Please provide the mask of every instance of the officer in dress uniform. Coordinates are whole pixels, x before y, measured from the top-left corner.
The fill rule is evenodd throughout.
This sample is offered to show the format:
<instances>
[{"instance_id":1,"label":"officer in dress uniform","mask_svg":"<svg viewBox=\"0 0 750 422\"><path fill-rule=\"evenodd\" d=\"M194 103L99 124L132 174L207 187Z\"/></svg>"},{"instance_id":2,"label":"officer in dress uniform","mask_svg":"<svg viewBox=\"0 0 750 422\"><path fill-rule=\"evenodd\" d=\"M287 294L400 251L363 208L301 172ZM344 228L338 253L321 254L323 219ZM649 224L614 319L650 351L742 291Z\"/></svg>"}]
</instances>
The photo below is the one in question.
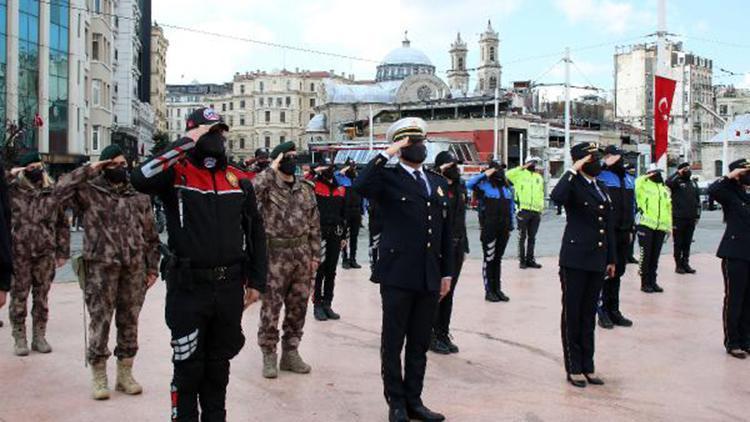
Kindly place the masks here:
<instances>
[{"instance_id":1,"label":"officer in dress uniform","mask_svg":"<svg viewBox=\"0 0 750 422\"><path fill-rule=\"evenodd\" d=\"M568 382L577 387L584 387L588 384L600 385L604 382L594 374L594 334L597 303L605 277L615 277L616 254L613 209L605 185L596 179L602 170L598 145L594 143L582 143L571 148L571 155L575 163L562 177L551 193L551 200L565 207L567 221L559 257L560 277L562 292L562 305L561 330L565 365Z\"/></svg>"},{"instance_id":2,"label":"officer in dress uniform","mask_svg":"<svg viewBox=\"0 0 750 422\"><path fill-rule=\"evenodd\" d=\"M722 270L725 286L725 295L723 311L724 345L730 355L739 359L745 359L750 351L750 250L747 246L750 241L750 195L747 191L750 187L750 162L744 158L731 163L729 167L730 173L712 184L708 190L710 196L722 206L726 228L716 255L722 259Z\"/></svg>"},{"instance_id":3,"label":"officer in dress uniform","mask_svg":"<svg viewBox=\"0 0 750 422\"><path fill-rule=\"evenodd\" d=\"M428 155L425 141L426 123L419 118L406 118L396 122L387 131L386 138L393 143L365 167L352 186L365 197L378 203L383 226L380 239L379 258L375 265L371 280L380 284L383 314L381 344L382 373L385 397L389 407L389 421L405 422L414 419L424 421L442 421L445 417L424 406L421 397L427 360L426 353L430 344L432 324L438 302L450 290L453 271L453 252L449 204L447 194L448 186L443 177L424 171L422 164ZM393 168L386 168L387 161L397 154L401 162ZM404 366L402 372L401 355L405 340Z\"/></svg>"}]
</instances>

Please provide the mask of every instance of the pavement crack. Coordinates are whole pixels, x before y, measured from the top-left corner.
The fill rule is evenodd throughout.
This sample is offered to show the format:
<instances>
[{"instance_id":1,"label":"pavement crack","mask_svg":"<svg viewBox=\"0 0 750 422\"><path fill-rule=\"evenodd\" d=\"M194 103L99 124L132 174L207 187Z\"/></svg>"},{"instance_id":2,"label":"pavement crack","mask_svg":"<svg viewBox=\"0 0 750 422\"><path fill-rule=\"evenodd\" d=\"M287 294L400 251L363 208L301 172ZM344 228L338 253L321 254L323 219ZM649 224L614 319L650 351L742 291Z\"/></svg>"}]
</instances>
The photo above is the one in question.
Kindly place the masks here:
<instances>
[{"instance_id":1,"label":"pavement crack","mask_svg":"<svg viewBox=\"0 0 750 422\"><path fill-rule=\"evenodd\" d=\"M533 354L550 360L559 363L563 362L557 355L550 353L542 349L526 344L511 340L500 338L485 332L461 329L457 329L454 331L477 335L488 340L498 342L506 345L523 349Z\"/></svg>"}]
</instances>

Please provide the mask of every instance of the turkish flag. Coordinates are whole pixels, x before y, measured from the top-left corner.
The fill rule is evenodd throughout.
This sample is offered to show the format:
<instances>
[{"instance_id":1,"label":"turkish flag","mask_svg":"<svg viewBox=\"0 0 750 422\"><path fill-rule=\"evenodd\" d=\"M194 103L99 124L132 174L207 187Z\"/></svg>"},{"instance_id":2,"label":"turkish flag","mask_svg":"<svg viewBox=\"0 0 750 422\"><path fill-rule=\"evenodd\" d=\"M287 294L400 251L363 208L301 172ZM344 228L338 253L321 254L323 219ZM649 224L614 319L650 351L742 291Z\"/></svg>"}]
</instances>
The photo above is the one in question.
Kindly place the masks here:
<instances>
[{"instance_id":1,"label":"turkish flag","mask_svg":"<svg viewBox=\"0 0 750 422\"><path fill-rule=\"evenodd\" d=\"M653 162L657 162L667 152L669 120L676 85L676 81L658 75L655 76L654 129L655 155Z\"/></svg>"}]
</instances>

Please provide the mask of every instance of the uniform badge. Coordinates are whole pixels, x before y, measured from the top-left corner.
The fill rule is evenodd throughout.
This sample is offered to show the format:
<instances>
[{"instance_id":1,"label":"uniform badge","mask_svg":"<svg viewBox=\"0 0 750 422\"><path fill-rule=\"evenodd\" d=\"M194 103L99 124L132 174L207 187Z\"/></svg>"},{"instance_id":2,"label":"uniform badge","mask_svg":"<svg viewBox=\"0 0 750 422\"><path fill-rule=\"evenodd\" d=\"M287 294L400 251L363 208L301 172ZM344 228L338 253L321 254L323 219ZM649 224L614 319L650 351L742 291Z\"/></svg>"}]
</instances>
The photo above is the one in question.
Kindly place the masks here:
<instances>
[{"instance_id":1,"label":"uniform badge","mask_svg":"<svg viewBox=\"0 0 750 422\"><path fill-rule=\"evenodd\" d=\"M445 196L444 195L444 193L441 187L439 185L437 188L437 194L441 197Z\"/></svg>"},{"instance_id":2,"label":"uniform badge","mask_svg":"<svg viewBox=\"0 0 750 422\"><path fill-rule=\"evenodd\" d=\"M234 173L230 172L226 172L226 178L230 185L235 188L239 186L239 182L237 177Z\"/></svg>"}]
</instances>

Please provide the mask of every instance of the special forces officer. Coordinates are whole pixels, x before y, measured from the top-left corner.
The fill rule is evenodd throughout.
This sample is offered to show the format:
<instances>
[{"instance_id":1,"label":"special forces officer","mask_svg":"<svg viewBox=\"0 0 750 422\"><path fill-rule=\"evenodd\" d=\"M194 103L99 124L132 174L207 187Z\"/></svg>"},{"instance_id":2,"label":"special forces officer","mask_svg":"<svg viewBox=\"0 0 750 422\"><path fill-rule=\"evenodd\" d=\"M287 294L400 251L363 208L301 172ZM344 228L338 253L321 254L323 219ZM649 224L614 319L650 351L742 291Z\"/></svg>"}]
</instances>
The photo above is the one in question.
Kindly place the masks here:
<instances>
[{"instance_id":1,"label":"special forces officer","mask_svg":"<svg viewBox=\"0 0 750 422\"><path fill-rule=\"evenodd\" d=\"M190 114L186 123L186 136L176 142L171 149L149 161L134 172L133 185L143 192L159 196L164 203L169 239L166 268L167 293L165 315L171 334L174 370L171 388L172 406L172 421L199 421L199 404L202 421L226 421L225 399L230 370L230 359L238 354L245 342L241 324L243 310L258 299L265 286L267 261L264 228L258 212L253 187L240 170L227 163L224 133L229 129L221 117L210 108L199 108Z\"/></svg>"},{"instance_id":2,"label":"special forces officer","mask_svg":"<svg viewBox=\"0 0 750 422\"><path fill-rule=\"evenodd\" d=\"M55 275L55 269L63 265L69 257L70 249L70 228L55 191L53 182L44 169L40 155L36 152L30 152L21 157L18 167L10 171L8 183L12 212L13 256L15 260L15 272L11 287L10 316L15 344L14 353L19 356L29 355L26 333L27 298L31 292L33 296L32 318L33 332L31 349L40 353L48 353L53 350L46 340L46 330L49 312L48 303L48 294Z\"/></svg>"},{"instance_id":3,"label":"special forces officer","mask_svg":"<svg viewBox=\"0 0 750 422\"><path fill-rule=\"evenodd\" d=\"M413 419L425 421L443 421L444 416L425 407L421 398L432 324L439 299L446 296L451 286L453 271L453 253L449 203L446 194L448 187L443 177L424 171L422 164L428 155L425 141L426 123L419 118L406 118L396 122L387 130L386 139L394 143L368 163L354 183L354 187L365 197L376 201L382 214L383 229L381 235L379 254L371 279L380 285L383 313L381 345L382 374L386 400L389 406L389 420L403 422ZM398 153L400 161L396 168L386 168L386 162ZM404 365L402 373L401 355L405 339Z\"/></svg>"},{"instance_id":4,"label":"special forces officer","mask_svg":"<svg viewBox=\"0 0 750 422\"><path fill-rule=\"evenodd\" d=\"M661 249L666 235L672 228L672 204L669 190L665 185L661 170L653 163L646 174L636 178L635 189L636 201L639 214L639 221L637 229L639 245L641 249L640 265L641 285L641 290L646 293L662 293L664 289L657 284L657 271Z\"/></svg>"},{"instance_id":5,"label":"special forces officer","mask_svg":"<svg viewBox=\"0 0 750 422\"><path fill-rule=\"evenodd\" d=\"M527 159L524 165L507 171L505 177L512 183L518 208L519 248L519 254L520 268L542 268L535 260L535 242L541 219L541 214L544 209L544 181L541 172L541 159L532 156Z\"/></svg>"},{"instance_id":6,"label":"special forces officer","mask_svg":"<svg viewBox=\"0 0 750 422\"><path fill-rule=\"evenodd\" d=\"M675 271L679 274L693 274L697 271L691 267L689 263L691 245L696 225L700 217L701 205L699 189L696 181L692 179L692 174L689 163L683 163L678 166L677 172L670 177L665 183L671 192L674 246Z\"/></svg>"},{"instance_id":7,"label":"special forces officer","mask_svg":"<svg viewBox=\"0 0 750 422\"><path fill-rule=\"evenodd\" d=\"M88 361L92 369L92 395L95 400L109 399L106 362L110 354L108 347L110 325L114 313L117 330L117 346L113 353L118 357L116 389L127 394L141 394L142 388L132 376L132 368L138 348L138 320L147 290L157 280L160 256L158 248L159 240L150 199L134 190L128 179L127 162L120 147L114 144L104 148L100 155L101 161L80 168L60 178L56 188L61 191L61 203L67 203L72 199L76 209L82 210L84 221L83 257L85 272L84 297L90 317L89 330Z\"/></svg>"},{"instance_id":8,"label":"special forces officer","mask_svg":"<svg viewBox=\"0 0 750 422\"><path fill-rule=\"evenodd\" d=\"M551 200L565 207L567 222L563 236L559 259L562 294L562 320L561 325L564 359L568 382L577 387L584 387L588 384L600 385L604 382L595 374L594 359L594 337L596 306L605 277L615 277L616 249L612 205L605 186L595 178L601 173L601 154L596 143L581 143L571 148L571 156L574 161L573 167L565 172L551 194Z\"/></svg>"},{"instance_id":9,"label":"special forces officer","mask_svg":"<svg viewBox=\"0 0 750 422\"><path fill-rule=\"evenodd\" d=\"M502 260L513 225L513 218L515 214L515 204L513 198L513 192L506 180L504 171L498 163L493 161L487 170L471 178L466 187L478 193L480 226L481 230L480 239L482 243L483 253L482 274L484 279L485 293L485 300L491 302L510 301L501 289Z\"/></svg>"},{"instance_id":10,"label":"special forces officer","mask_svg":"<svg viewBox=\"0 0 750 422\"><path fill-rule=\"evenodd\" d=\"M258 342L263 354L263 377L276 379L279 370L302 374L310 373L311 368L301 357L298 350L302 337L311 285L320 261L321 240L320 219L312 183L295 176L297 169L295 144L291 141L280 144L273 149L270 156L273 161L270 170L262 172L253 181L257 194L259 208L265 222L269 251L268 287L262 298L258 336ZM282 354L280 362L276 352L279 339L278 322L282 306L286 307L283 325Z\"/></svg>"},{"instance_id":11,"label":"special forces officer","mask_svg":"<svg viewBox=\"0 0 750 422\"><path fill-rule=\"evenodd\" d=\"M724 345L730 355L739 359L745 359L750 351L750 247L750 193L750 163L746 158L732 162L729 166L730 173L712 184L708 191L712 198L721 204L726 228L716 255L723 260L721 266L725 285L725 294L723 311Z\"/></svg>"}]
</instances>

